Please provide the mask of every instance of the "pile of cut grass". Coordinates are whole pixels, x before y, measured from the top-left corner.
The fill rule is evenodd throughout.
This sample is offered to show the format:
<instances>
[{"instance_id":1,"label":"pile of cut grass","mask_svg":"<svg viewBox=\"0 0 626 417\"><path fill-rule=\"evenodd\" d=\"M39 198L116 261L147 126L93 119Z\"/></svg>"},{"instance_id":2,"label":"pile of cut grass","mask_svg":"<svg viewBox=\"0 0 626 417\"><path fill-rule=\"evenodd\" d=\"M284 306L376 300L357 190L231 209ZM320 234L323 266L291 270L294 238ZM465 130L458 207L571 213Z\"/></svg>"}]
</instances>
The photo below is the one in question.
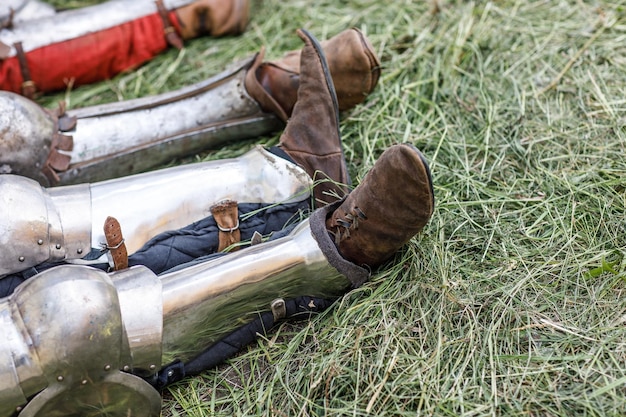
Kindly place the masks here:
<instances>
[{"instance_id":1,"label":"pile of cut grass","mask_svg":"<svg viewBox=\"0 0 626 417\"><path fill-rule=\"evenodd\" d=\"M172 386L165 394L163 416L257 415L294 416L371 415L489 415L626 416L626 6L625 2L476 1L384 2L371 0L321 1L300 0L287 2L266 0L253 3L254 12L247 32L240 37L194 40L182 51L171 50L137 70L110 81L41 99L44 105L63 98L75 107L154 94L202 80L265 45L270 60L302 45L294 31L302 26L322 40L354 25L366 33L381 58L383 70L379 85L364 104L342 116L341 125L346 155L354 183L358 183L386 147L397 142L412 142L430 159L437 203L431 224L363 287L346 295L330 310L306 323L284 325L219 368ZM199 155L193 161L237 156L257 143L274 144L279 134L234 144Z\"/></svg>"}]
</instances>

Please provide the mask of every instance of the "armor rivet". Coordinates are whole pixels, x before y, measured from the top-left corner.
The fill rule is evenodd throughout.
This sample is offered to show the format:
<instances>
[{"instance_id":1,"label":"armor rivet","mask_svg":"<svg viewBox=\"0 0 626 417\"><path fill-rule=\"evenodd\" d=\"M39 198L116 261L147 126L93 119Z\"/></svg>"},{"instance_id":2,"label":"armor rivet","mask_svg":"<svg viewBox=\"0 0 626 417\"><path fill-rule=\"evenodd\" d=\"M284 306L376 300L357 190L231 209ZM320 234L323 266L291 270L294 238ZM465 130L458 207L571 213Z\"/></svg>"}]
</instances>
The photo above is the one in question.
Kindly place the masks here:
<instances>
[{"instance_id":1,"label":"armor rivet","mask_svg":"<svg viewBox=\"0 0 626 417\"><path fill-rule=\"evenodd\" d=\"M130 367L129 365L125 365L123 368L124 371L126 372L130 371Z\"/></svg>"},{"instance_id":2,"label":"armor rivet","mask_svg":"<svg viewBox=\"0 0 626 417\"><path fill-rule=\"evenodd\" d=\"M23 256L21 256L18 258L19 262L23 262L25 261L25 257Z\"/></svg>"},{"instance_id":3,"label":"armor rivet","mask_svg":"<svg viewBox=\"0 0 626 417\"><path fill-rule=\"evenodd\" d=\"M83 250L84 249L81 248L77 249L77 253L80 254L84 253L83 252Z\"/></svg>"},{"instance_id":4,"label":"armor rivet","mask_svg":"<svg viewBox=\"0 0 626 417\"><path fill-rule=\"evenodd\" d=\"M42 239L38 239L37 244L39 245L43 245L43 240Z\"/></svg>"},{"instance_id":5,"label":"armor rivet","mask_svg":"<svg viewBox=\"0 0 626 417\"><path fill-rule=\"evenodd\" d=\"M85 385L89 382L86 380L87 379L81 381L82 386L83 385Z\"/></svg>"},{"instance_id":6,"label":"armor rivet","mask_svg":"<svg viewBox=\"0 0 626 417\"><path fill-rule=\"evenodd\" d=\"M105 371L109 371L111 369L111 365L105 365L104 368Z\"/></svg>"},{"instance_id":7,"label":"armor rivet","mask_svg":"<svg viewBox=\"0 0 626 417\"><path fill-rule=\"evenodd\" d=\"M64 379L65 378L61 375L60 374L57 378L57 381L62 382Z\"/></svg>"},{"instance_id":8,"label":"armor rivet","mask_svg":"<svg viewBox=\"0 0 626 417\"><path fill-rule=\"evenodd\" d=\"M151 370L152 370L156 369L156 365L152 364L149 366L150 371Z\"/></svg>"},{"instance_id":9,"label":"armor rivet","mask_svg":"<svg viewBox=\"0 0 626 417\"><path fill-rule=\"evenodd\" d=\"M169 370L167 373L167 374L168 377L172 377L174 375L174 371L173 370Z\"/></svg>"},{"instance_id":10,"label":"armor rivet","mask_svg":"<svg viewBox=\"0 0 626 417\"><path fill-rule=\"evenodd\" d=\"M62 244L58 243L55 245L56 249L61 249L61 245Z\"/></svg>"},{"instance_id":11,"label":"armor rivet","mask_svg":"<svg viewBox=\"0 0 626 417\"><path fill-rule=\"evenodd\" d=\"M19 406L17 408L16 406L16 411L19 412L23 409L21 408L23 407Z\"/></svg>"}]
</instances>

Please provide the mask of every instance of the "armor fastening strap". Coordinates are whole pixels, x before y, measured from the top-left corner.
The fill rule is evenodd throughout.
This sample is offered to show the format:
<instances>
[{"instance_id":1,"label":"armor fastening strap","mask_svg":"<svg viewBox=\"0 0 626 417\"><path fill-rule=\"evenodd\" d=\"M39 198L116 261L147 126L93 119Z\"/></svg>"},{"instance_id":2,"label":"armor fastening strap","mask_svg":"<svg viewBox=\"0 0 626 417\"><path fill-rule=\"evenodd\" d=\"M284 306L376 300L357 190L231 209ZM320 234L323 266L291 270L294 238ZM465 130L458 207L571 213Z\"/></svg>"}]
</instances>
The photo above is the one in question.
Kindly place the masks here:
<instances>
[{"instance_id":1,"label":"armor fastening strap","mask_svg":"<svg viewBox=\"0 0 626 417\"><path fill-rule=\"evenodd\" d=\"M123 236L121 231L121 227L117 219L109 215L105 221L104 230L106 241L106 247L110 252L113 262L115 271L128 268L128 255Z\"/></svg>"},{"instance_id":2,"label":"armor fastening strap","mask_svg":"<svg viewBox=\"0 0 626 417\"><path fill-rule=\"evenodd\" d=\"M164 28L165 37L168 44L178 49L183 49L183 43L181 38L176 31L169 18L167 9L165 7L162 0L156 0L155 2L160 16L162 20Z\"/></svg>"},{"instance_id":3,"label":"armor fastening strap","mask_svg":"<svg viewBox=\"0 0 626 417\"><path fill-rule=\"evenodd\" d=\"M26 97L32 99L34 98L36 91L36 85L32 80L26 57L21 42L16 42L14 46L16 50L16 54L19 64L20 70L22 74L23 81L22 86L22 94Z\"/></svg>"},{"instance_id":4,"label":"armor fastening strap","mask_svg":"<svg viewBox=\"0 0 626 417\"><path fill-rule=\"evenodd\" d=\"M239 229L238 208L237 202L232 200L224 200L212 206L210 210L215 220L219 230L218 238L219 242L217 251L220 252L232 245L239 242L241 233ZM237 248L233 248L235 251Z\"/></svg>"},{"instance_id":5,"label":"armor fastening strap","mask_svg":"<svg viewBox=\"0 0 626 417\"><path fill-rule=\"evenodd\" d=\"M50 183L50 185L54 185L58 183L60 179L58 173L66 171L69 167L71 160L70 156L58 151L72 151L73 147L73 137L59 132L73 129L76 124L76 117L69 117L65 115L65 104L62 100L59 104L58 109L54 110L45 109L49 115L53 118L55 125L55 132L51 139L50 150L49 154L42 168L42 172L46 177Z\"/></svg>"},{"instance_id":6,"label":"armor fastening strap","mask_svg":"<svg viewBox=\"0 0 626 417\"><path fill-rule=\"evenodd\" d=\"M59 150L66 150L71 151L73 147L73 141L71 136L64 135L60 133L55 133L52 138L50 148L50 152L47 159L44 164L41 171L47 178L51 185L57 184L60 180L60 178L57 173L66 171L70 164L71 157L68 155L60 153Z\"/></svg>"}]
</instances>

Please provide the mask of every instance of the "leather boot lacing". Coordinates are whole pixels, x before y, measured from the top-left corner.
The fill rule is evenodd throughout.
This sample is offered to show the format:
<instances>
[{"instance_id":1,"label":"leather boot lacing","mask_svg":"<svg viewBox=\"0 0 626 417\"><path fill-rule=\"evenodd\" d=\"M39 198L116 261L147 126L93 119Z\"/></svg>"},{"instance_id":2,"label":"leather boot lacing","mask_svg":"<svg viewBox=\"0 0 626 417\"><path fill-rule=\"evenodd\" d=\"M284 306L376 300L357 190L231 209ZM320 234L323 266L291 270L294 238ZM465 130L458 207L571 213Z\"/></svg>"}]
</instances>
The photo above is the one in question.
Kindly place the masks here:
<instances>
[{"instance_id":1,"label":"leather boot lacing","mask_svg":"<svg viewBox=\"0 0 626 417\"><path fill-rule=\"evenodd\" d=\"M335 244L338 245L342 241L350 237L350 231L353 230L353 231L358 229L360 220L367 220L366 214L359 208L355 206L346 214L344 218L337 218L336 222L338 226L335 231L329 231L330 234L333 235Z\"/></svg>"}]
</instances>

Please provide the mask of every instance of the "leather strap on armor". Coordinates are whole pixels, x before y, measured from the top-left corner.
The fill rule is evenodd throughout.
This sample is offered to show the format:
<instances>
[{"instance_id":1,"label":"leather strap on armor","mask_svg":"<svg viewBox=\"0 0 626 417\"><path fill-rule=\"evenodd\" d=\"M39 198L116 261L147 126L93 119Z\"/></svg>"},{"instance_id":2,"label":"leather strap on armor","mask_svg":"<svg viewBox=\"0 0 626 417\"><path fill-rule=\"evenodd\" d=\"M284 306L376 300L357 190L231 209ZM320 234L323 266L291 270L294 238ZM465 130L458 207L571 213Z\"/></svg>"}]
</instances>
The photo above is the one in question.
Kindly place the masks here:
<instances>
[{"instance_id":1,"label":"leather strap on armor","mask_svg":"<svg viewBox=\"0 0 626 417\"><path fill-rule=\"evenodd\" d=\"M162 20L164 29L165 37L168 44L180 50L183 48L183 43L182 39L177 32L175 28L170 20L168 11L165 7L162 0L156 0L155 2L160 16Z\"/></svg>"},{"instance_id":2,"label":"leather strap on armor","mask_svg":"<svg viewBox=\"0 0 626 417\"><path fill-rule=\"evenodd\" d=\"M58 151L65 151L69 152L73 150L73 137L59 132L72 130L76 125L77 121L76 117L70 117L65 114L65 102L61 101L58 108L52 111L45 109L49 115L51 115L54 122L54 132L51 139L50 150L47 158L42 167L42 172L51 184L56 184L60 181L59 172L64 172L69 168L71 161L71 156Z\"/></svg>"},{"instance_id":3,"label":"leather strap on armor","mask_svg":"<svg viewBox=\"0 0 626 417\"><path fill-rule=\"evenodd\" d=\"M128 253L121 230L121 226L116 218L110 216L105 220L104 231L107 247L109 251L113 262L113 269L116 271L128 268Z\"/></svg>"},{"instance_id":4,"label":"leather strap on armor","mask_svg":"<svg viewBox=\"0 0 626 417\"><path fill-rule=\"evenodd\" d=\"M32 80L25 53L22 46L22 42L16 42L14 45L16 52L20 70L22 75L23 81L21 86L22 94L26 97L32 99L35 97L36 90L36 86L33 80Z\"/></svg>"},{"instance_id":5,"label":"leather strap on armor","mask_svg":"<svg viewBox=\"0 0 626 417\"><path fill-rule=\"evenodd\" d=\"M237 202L232 200L224 200L212 206L210 210L217 224L219 231L218 238L219 242L217 251L221 252L230 246L239 242L241 233L239 228L238 207ZM233 251L238 249L237 247L233 247Z\"/></svg>"},{"instance_id":6,"label":"leather strap on armor","mask_svg":"<svg viewBox=\"0 0 626 417\"><path fill-rule=\"evenodd\" d=\"M72 137L58 133L55 133L52 138L51 143L50 152L46 161L42 169L42 173L47 177L51 184L55 184L59 182L60 179L57 172L62 172L67 170L70 164L71 156L60 153L59 150L64 150L71 151L73 146Z\"/></svg>"}]
</instances>

